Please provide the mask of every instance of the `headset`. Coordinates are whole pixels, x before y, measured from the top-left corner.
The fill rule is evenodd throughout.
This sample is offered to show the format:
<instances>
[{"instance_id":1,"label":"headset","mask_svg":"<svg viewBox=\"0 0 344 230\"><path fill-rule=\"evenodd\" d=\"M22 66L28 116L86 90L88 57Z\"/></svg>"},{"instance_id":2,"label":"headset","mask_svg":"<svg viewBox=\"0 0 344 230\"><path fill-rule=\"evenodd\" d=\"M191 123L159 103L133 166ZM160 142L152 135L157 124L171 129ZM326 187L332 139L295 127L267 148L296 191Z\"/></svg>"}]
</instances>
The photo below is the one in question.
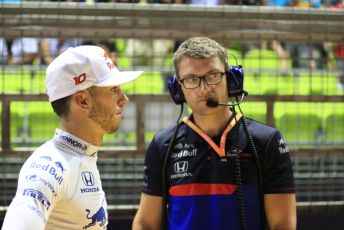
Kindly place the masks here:
<instances>
[{"instance_id":1,"label":"headset","mask_svg":"<svg viewBox=\"0 0 344 230\"><path fill-rule=\"evenodd\" d=\"M225 71L227 82L228 93L228 97L235 97L240 96L246 93L243 89L244 73L241 65L237 66L230 66L229 68L227 64L226 71ZM168 83L168 89L172 99L177 106L186 102L183 92L179 83L177 75L172 75L169 80Z\"/></svg>"}]
</instances>

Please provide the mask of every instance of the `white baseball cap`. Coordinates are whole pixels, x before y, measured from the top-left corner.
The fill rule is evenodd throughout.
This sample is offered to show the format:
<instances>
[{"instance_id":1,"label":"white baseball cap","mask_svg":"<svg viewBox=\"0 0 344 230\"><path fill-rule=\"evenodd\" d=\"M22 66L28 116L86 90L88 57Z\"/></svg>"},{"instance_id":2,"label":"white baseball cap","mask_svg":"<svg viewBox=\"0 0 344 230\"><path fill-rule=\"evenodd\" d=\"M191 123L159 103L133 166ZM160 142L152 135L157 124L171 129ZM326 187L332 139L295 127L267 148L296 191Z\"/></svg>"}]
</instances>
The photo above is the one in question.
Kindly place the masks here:
<instances>
[{"instance_id":1,"label":"white baseball cap","mask_svg":"<svg viewBox=\"0 0 344 230\"><path fill-rule=\"evenodd\" d=\"M60 99L93 86L103 87L120 85L132 81L138 77L143 71L119 71L107 54L103 49L97 46L86 45L84 46L80 46L73 48L69 48L52 61L50 65L47 67L46 74L46 87L50 102Z\"/></svg>"}]
</instances>

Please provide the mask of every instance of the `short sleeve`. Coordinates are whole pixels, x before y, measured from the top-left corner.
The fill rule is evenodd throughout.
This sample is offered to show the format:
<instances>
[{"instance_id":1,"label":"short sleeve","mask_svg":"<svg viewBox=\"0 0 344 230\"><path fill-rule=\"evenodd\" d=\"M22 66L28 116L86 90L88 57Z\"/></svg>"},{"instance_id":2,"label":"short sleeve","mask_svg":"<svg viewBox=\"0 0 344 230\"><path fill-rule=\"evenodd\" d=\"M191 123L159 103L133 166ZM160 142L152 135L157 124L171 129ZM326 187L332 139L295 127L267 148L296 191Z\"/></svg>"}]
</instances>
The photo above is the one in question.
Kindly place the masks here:
<instances>
[{"instance_id":1,"label":"short sleeve","mask_svg":"<svg viewBox=\"0 0 344 230\"><path fill-rule=\"evenodd\" d=\"M295 193L294 179L293 176L292 165L288 146L279 132L275 131L271 136L266 146L262 161L263 171L263 187L264 193Z\"/></svg>"},{"instance_id":2,"label":"short sleeve","mask_svg":"<svg viewBox=\"0 0 344 230\"><path fill-rule=\"evenodd\" d=\"M144 164L143 184L142 191L143 192L150 195L154 195L161 196L162 194L162 162L161 151L158 146L156 142L156 137L154 137L148 148L146 152Z\"/></svg>"}]
</instances>

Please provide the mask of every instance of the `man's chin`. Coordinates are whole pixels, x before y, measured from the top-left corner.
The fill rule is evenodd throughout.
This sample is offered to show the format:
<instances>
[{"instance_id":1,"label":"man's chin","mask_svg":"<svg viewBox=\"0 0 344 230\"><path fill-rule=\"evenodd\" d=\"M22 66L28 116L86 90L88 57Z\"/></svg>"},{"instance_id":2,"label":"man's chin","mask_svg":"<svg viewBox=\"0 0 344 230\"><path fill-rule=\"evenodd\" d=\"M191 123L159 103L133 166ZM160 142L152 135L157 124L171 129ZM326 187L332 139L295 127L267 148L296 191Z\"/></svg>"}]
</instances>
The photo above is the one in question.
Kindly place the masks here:
<instances>
[{"instance_id":1,"label":"man's chin","mask_svg":"<svg viewBox=\"0 0 344 230\"><path fill-rule=\"evenodd\" d=\"M119 126L111 126L113 127L108 127L104 130L106 134L114 134L119 128Z\"/></svg>"},{"instance_id":2,"label":"man's chin","mask_svg":"<svg viewBox=\"0 0 344 230\"><path fill-rule=\"evenodd\" d=\"M110 134L114 134L118 129L118 127L112 129L107 133Z\"/></svg>"}]
</instances>

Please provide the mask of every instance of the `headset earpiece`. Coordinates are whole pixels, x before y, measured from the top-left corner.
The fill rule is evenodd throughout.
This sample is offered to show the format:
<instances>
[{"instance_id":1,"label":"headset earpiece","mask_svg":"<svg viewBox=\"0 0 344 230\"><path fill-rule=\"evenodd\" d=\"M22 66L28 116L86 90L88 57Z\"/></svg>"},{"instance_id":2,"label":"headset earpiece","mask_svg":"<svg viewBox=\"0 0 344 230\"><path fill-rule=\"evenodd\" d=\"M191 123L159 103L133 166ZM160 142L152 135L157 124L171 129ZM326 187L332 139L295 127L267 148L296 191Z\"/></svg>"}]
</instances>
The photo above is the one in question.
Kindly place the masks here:
<instances>
[{"instance_id":1,"label":"headset earpiece","mask_svg":"<svg viewBox=\"0 0 344 230\"><path fill-rule=\"evenodd\" d=\"M246 92L243 89L244 74L241 65L237 66L230 66L226 71L227 83L228 93L228 97L232 97L241 96L241 95Z\"/></svg>"},{"instance_id":2,"label":"headset earpiece","mask_svg":"<svg viewBox=\"0 0 344 230\"><path fill-rule=\"evenodd\" d=\"M168 83L168 89L171 96L174 102L178 105L182 104L186 102L185 99L183 92L178 82L178 79L176 75L172 75L169 80Z\"/></svg>"}]
</instances>

